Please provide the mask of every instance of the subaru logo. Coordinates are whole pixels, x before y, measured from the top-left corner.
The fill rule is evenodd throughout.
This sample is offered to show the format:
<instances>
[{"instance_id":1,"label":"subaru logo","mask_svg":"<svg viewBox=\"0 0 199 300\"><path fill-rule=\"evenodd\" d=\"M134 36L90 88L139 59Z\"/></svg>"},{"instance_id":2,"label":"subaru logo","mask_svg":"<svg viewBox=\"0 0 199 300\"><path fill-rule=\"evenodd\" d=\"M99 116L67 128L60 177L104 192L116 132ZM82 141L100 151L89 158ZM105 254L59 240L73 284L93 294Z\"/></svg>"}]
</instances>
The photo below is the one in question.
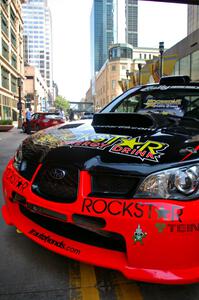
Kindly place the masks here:
<instances>
[{"instance_id":1,"label":"subaru logo","mask_svg":"<svg viewBox=\"0 0 199 300\"><path fill-rule=\"evenodd\" d=\"M60 180L64 178L66 174L66 171L58 168L53 168L55 169L51 169L49 172L50 175L53 179Z\"/></svg>"}]
</instances>

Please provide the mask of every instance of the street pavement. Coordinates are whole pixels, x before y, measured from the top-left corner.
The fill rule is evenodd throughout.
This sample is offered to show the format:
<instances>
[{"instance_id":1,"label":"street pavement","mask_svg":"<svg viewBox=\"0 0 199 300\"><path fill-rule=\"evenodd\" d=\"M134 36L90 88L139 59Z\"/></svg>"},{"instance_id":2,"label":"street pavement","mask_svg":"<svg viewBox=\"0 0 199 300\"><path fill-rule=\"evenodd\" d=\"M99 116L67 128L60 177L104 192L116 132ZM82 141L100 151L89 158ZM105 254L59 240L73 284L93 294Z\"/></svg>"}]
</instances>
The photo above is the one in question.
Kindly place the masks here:
<instances>
[{"instance_id":1,"label":"street pavement","mask_svg":"<svg viewBox=\"0 0 199 300\"><path fill-rule=\"evenodd\" d=\"M1 228L0 233L0 300L93 300L176 300L199 300L199 284L177 286L142 283L128 280L119 273L115 271L91 266L61 256L47 250L38 245L27 238L22 234L16 234L16 228L5 225L2 217L0 215L0 224ZM3 171L8 161L14 154L15 150L23 139L26 138L26 134L22 133L19 129L15 128L6 133L0 132L0 180ZM0 181L0 207L3 203L2 191Z\"/></svg>"}]
</instances>

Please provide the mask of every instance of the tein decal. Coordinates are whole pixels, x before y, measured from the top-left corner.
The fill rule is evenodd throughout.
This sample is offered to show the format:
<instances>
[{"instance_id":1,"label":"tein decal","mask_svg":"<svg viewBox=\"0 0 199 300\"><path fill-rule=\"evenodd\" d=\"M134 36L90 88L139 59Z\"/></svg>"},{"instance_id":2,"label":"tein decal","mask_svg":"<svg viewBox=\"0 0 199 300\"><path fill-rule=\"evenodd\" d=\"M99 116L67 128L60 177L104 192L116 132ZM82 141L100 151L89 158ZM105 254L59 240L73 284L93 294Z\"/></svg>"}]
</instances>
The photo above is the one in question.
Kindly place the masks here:
<instances>
[{"instance_id":1,"label":"tein decal","mask_svg":"<svg viewBox=\"0 0 199 300\"><path fill-rule=\"evenodd\" d=\"M71 246L67 246L64 242L65 241L58 241L52 238L48 235L44 233L41 233L35 230L36 229L31 229L28 233L36 237L41 240L45 243L47 243L57 247L61 249L63 249L74 254L78 255L80 254L80 250L72 247Z\"/></svg>"},{"instance_id":2,"label":"tein decal","mask_svg":"<svg viewBox=\"0 0 199 300\"><path fill-rule=\"evenodd\" d=\"M177 221L182 222L181 218L183 214L183 210L181 206L176 205L162 206L156 206L151 203L145 204L138 202L127 201L121 200L117 200L107 201L103 199L98 199L94 200L89 198L85 198L83 202L82 208L82 212L88 214L92 214L94 213L100 215L109 213L108 214L112 216L117 216L134 218L157 219L161 219L169 221Z\"/></svg>"},{"instance_id":3,"label":"tein decal","mask_svg":"<svg viewBox=\"0 0 199 300\"><path fill-rule=\"evenodd\" d=\"M155 225L156 229L157 227L158 233L163 233L166 229L171 233L180 233L195 232L195 231L199 232L199 224L192 223L188 224L170 224L160 223L156 223Z\"/></svg>"},{"instance_id":4,"label":"tein decal","mask_svg":"<svg viewBox=\"0 0 199 300\"><path fill-rule=\"evenodd\" d=\"M159 162L160 155L164 155L163 151L169 146L168 144L150 140L145 141L141 141L141 137L139 136L134 138L116 137L112 137L109 139L105 139L84 141L80 141L67 144L74 147L80 147L91 148L101 150L108 148L110 153L123 155L127 156L134 157L141 159L142 161L146 160L155 162Z\"/></svg>"}]
</instances>

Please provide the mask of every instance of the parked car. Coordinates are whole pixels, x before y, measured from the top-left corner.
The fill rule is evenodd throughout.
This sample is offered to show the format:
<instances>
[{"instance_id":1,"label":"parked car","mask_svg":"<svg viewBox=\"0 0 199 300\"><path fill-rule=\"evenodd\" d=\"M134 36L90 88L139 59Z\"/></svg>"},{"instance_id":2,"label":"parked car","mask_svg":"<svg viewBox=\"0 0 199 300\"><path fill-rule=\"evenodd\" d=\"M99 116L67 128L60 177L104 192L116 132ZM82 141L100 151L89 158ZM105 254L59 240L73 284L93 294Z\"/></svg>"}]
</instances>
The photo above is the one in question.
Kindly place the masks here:
<instances>
[{"instance_id":1,"label":"parked car","mask_svg":"<svg viewBox=\"0 0 199 300\"><path fill-rule=\"evenodd\" d=\"M39 112L35 113L34 113L31 118L31 130L34 131L38 131L42 129L43 129L60 124L65 123L65 118L61 115L58 113ZM27 123L25 120L22 125L22 128L23 132L26 132L27 128Z\"/></svg>"},{"instance_id":2,"label":"parked car","mask_svg":"<svg viewBox=\"0 0 199 300\"><path fill-rule=\"evenodd\" d=\"M93 119L93 113L87 112L85 112L81 117L80 119L82 120L85 119Z\"/></svg>"},{"instance_id":3,"label":"parked car","mask_svg":"<svg viewBox=\"0 0 199 300\"><path fill-rule=\"evenodd\" d=\"M90 120L80 120L38 132L24 140L8 164L3 175L3 194L6 202L2 210L4 219L7 224L15 226L25 235L37 243L59 254L88 263L121 271L129 279L161 283L191 283L199 281L199 158L199 83L190 81L189 76L163 77L159 83L134 87L113 100Z\"/></svg>"}]
</instances>

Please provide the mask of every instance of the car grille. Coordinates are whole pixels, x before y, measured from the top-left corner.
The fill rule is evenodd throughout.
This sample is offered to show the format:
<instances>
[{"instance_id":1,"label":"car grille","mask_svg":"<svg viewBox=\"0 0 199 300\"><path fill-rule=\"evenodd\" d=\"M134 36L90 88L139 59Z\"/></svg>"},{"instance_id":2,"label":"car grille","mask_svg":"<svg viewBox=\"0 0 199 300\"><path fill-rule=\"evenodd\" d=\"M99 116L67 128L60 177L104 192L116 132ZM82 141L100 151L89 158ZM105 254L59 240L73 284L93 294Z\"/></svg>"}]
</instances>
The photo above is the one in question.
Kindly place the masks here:
<instances>
[{"instance_id":1,"label":"car grille","mask_svg":"<svg viewBox=\"0 0 199 300\"><path fill-rule=\"evenodd\" d=\"M122 252L126 252L126 246L125 239L119 234L111 232L108 232L100 230L99 233L96 230L95 232L75 225L73 224L64 222L57 220L41 215L32 212L22 205L20 205L20 209L21 213L29 219L43 228L52 232L60 236L71 239L71 240L90 245L98 247Z\"/></svg>"},{"instance_id":2,"label":"car grille","mask_svg":"<svg viewBox=\"0 0 199 300\"><path fill-rule=\"evenodd\" d=\"M118 174L108 173L102 173L100 172L96 173L92 173L91 176L92 188L90 196L107 197L112 197L121 198L119 197L131 198L135 191L139 183L140 179L140 178L134 176Z\"/></svg>"},{"instance_id":3,"label":"car grille","mask_svg":"<svg viewBox=\"0 0 199 300\"><path fill-rule=\"evenodd\" d=\"M78 167L69 165L62 167L64 166L46 165L44 164L39 171L33 183L32 188L33 193L38 195L47 200L58 202L70 203L74 201L77 197L78 186L79 172ZM56 172L60 173L65 176L56 176Z\"/></svg>"}]
</instances>

